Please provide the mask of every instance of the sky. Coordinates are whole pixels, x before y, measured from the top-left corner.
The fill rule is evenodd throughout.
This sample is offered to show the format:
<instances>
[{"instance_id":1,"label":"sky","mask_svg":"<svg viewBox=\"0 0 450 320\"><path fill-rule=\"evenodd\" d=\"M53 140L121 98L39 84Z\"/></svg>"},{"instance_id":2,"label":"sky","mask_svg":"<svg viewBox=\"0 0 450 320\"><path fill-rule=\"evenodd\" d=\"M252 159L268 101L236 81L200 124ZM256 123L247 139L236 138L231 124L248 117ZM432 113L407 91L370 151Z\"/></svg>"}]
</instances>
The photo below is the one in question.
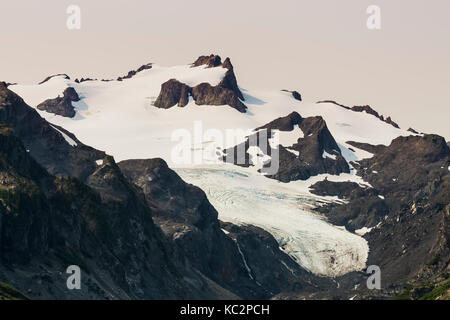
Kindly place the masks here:
<instances>
[{"instance_id":1,"label":"sky","mask_svg":"<svg viewBox=\"0 0 450 320\"><path fill-rule=\"evenodd\" d=\"M384 115L389 115L404 128L412 127L421 132L436 133L450 139L450 0L277 0L229 0L225 1L205 0L114 0L42 0L38 1L20 0L10 1L0 0L0 80L10 82L35 83L52 74L66 73L72 77L114 78L149 62L167 66L192 63L199 55L215 53L232 59L239 85L244 88L276 90L287 89L299 91L306 102L331 99L350 106L368 104ZM74 4L81 8L81 30L69 30L65 24L69 16L66 12L68 6ZM381 10L381 30L367 29L367 7L377 5Z\"/></svg>"}]
</instances>

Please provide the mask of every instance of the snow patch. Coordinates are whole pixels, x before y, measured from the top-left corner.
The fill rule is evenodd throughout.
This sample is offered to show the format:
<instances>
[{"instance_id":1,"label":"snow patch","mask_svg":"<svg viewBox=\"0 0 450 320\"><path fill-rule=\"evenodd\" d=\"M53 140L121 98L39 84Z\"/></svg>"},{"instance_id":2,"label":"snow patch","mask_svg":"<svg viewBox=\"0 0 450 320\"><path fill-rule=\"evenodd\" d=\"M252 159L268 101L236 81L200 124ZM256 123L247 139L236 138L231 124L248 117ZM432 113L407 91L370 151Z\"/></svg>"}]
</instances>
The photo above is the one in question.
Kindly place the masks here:
<instances>
[{"instance_id":1,"label":"snow patch","mask_svg":"<svg viewBox=\"0 0 450 320\"><path fill-rule=\"evenodd\" d=\"M363 228L356 230L355 229L355 233L361 236L362 236L372 231L373 228L371 228L363 227Z\"/></svg>"},{"instance_id":2,"label":"snow patch","mask_svg":"<svg viewBox=\"0 0 450 320\"><path fill-rule=\"evenodd\" d=\"M302 130L300 129L298 125L295 125L293 130L291 131L276 131L275 133L278 137L279 144L286 148L292 147L293 145L297 143L300 138L304 138L304 134Z\"/></svg>"},{"instance_id":3,"label":"snow patch","mask_svg":"<svg viewBox=\"0 0 450 320\"><path fill-rule=\"evenodd\" d=\"M237 240L236 243L239 253L240 254L245 267L248 273L250 279L253 280L254 280L253 275L252 277L252 272L249 266L248 265L244 255L242 251L238 242Z\"/></svg>"},{"instance_id":4,"label":"snow patch","mask_svg":"<svg viewBox=\"0 0 450 320\"><path fill-rule=\"evenodd\" d=\"M324 150L322 157L325 159L328 158L332 158L330 159L336 160L336 157L338 156L330 154Z\"/></svg>"},{"instance_id":5,"label":"snow patch","mask_svg":"<svg viewBox=\"0 0 450 320\"><path fill-rule=\"evenodd\" d=\"M66 141L67 142L73 147L77 146L77 143L66 134L52 125L50 125L50 126L61 134Z\"/></svg>"}]
</instances>

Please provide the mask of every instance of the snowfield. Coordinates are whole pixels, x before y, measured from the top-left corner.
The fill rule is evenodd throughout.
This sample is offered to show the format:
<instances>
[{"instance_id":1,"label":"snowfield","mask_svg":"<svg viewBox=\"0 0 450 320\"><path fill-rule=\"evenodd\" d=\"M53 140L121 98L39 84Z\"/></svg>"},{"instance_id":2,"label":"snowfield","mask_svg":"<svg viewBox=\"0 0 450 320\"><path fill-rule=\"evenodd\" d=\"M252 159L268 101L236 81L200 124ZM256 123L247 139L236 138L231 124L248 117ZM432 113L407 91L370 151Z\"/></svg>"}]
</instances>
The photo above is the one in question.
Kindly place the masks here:
<instances>
[{"instance_id":1,"label":"snowfield","mask_svg":"<svg viewBox=\"0 0 450 320\"><path fill-rule=\"evenodd\" d=\"M199 138L194 129L194 122L201 120L202 129L199 135L209 130L220 130L225 137L227 128L242 132L236 139L225 141L223 147L230 147L242 141L252 130L280 117L285 116L294 111L305 117L321 115L338 143L345 158L350 161L372 156L371 154L353 147L355 153L348 149L347 141L354 141L375 144L389 145L392 140L401 135L410 135L411 132L397 129L369 114L350 111L330 103L303 103L294 99L290 93L279 91L242 90L248 107L247 114L242 114L228 106L197 106L193 100L184 108L159 109L152 105L159 94L162 83L174 78L192 85L208 82L216 86L223 77L227 69L221 67L213 68L182 66L165 68L154 65L152 69L138 73L135 77L121 81L88 81L79 83L57 76L40 85L13 85L8 87L21 96L28 105L35 107L46 99L58 97L69 86L74 88L82 100L73 103L77 113L72 119L37 110L45 119L74 133L80 141L113 155L117 161L134 158L164 158L173 168L178 165L172 162L171 151L180 142L172 140L172 135L176 130L185 129L190 132L193 138ZM281 145L289 146L297 142L293 133L297 132L297 139L304 135L297 127L293 132L280 132ZM201 137L202 143L209 141Z\"/></svg>"},{"instance_id":2,"label":"snowfield","mask_svg":"<svg viewBox=\"0 0 450 320\"><path fill-rule=\"evenodd\" d=\"M40 85L12 85L8 88L21 96L30 106L35 107L46 99L58 97L69 86L76 90L82 100L73 104L77 115L72 119L37 110L39 114L51 123L62 127L75 134L80 141L114 156L117 161L130 159L162 158L187 181L202 188L219 213L219 219L240 224L251 224L265 229L275 237L282 248L302 266L317 275L336 276L365 268L369 247L362 237L330 224L310 209L326 201L340 201L332 197L320 197L310 194L308 186L327 177L330 181L354 181L367 185L362 179L352 174L336 176L320 175L307 180L283 184L259 175L255 167L245 169L230 165L218 164L206 166L176 162L172 154L175 148L180 145L179 137L192 143L191 149L230 147L242 142L253 129L296 111L303 117L323 116L345 159L349 162L371 157L371 153L349 146L346 141L388 145L394 138L412 134L404 130L397 129L369 114L350 111L331 103L306 103L295 100L290 93L279 91L242 90L248 110L245 115L228 106L197 106L193 100L184 108L157 109L153 104L160 92L161 84L173 78L192 86L205 82L216 85L222 80L227 69L183 66L165 67L154 65L152 69L140 72L135 77L121 81L90 81L79 83L57 76ZM278 137L282 145L291 146L304 134L297 126L292 132L281 132ZM229 132L237 133L233 139L224 139L219 143L210 137L218 134L226 137ZM251 149L252 158L257 158L261 150ZM324 157L335 157L325 153Z\"/></svg>"}]
</instances>

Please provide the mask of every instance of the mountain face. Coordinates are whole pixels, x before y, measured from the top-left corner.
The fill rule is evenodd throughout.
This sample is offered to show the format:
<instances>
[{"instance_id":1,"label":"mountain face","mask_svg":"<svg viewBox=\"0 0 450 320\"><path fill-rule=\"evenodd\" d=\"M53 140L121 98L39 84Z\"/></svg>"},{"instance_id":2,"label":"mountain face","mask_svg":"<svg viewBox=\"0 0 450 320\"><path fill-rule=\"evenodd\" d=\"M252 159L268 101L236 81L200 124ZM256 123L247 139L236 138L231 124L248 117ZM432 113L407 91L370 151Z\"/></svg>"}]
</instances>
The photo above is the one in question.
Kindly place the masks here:
<instances>
[{"instance_id":1,"label":"mountain face","mask_svg":"<svg viewBox=\"0 0 450 320\"><path fill-rule=\"evenodd\" d=\"M287 116L279 118L261 127L255 129L257 135L259 130L266 130L271 132L278 129L281 132L293 132L296 127L302 131L305 136L300 138L291 146L286 147L280 144L277 147L279 154L279 169L277 173L269 176L282 182L288 182L296 180L306 180L311 177L323 173L336 174L345 173L349 173L350 169L337 144L327 127L325 122L322 117L311 117L303 119L296 111ZM252 139L250 136L243 145L234 147L232 152L235 156L233 163L246 166L250 166L251 158L249 151ZM245 159L241 161L237 157L239 148L245 149ZM270 145L269 136L264 145ZM271 160L262 168L271 166ZM256 147L260 147L261 141L257 142ZM269 148L266 156L271 156ZM231 150L226 150L225 153L230 154ZM256 136L253 140L258 141Z\"/></svg>"},{"instance_id":2,"label":"mountain face","mask_svg":"<svg viewBox=\"0 0 450 320\"><path fill-rule=\"evenodd\" d=\"M188 105L190 95L197 105L213 105L218 106L223 105L227 105L245 114L247 108L241 100L246 100L238 87L236 78L234 73L234 69L228 57L222 64L220 56L214 55L210 56L200 56L192 65L192 67L223 68L227 70L219 84L215 86L205 82L193 87L191 87L174 79L172 79L162 84L160 94L155 102L155 106L161 108L170 108L176 105L183 107Z\"/></svg>"},{"instance_id":3,"label":"mountain face","mask_svg":"<svg viewBox=\"0 0 450 320\"><path fill-rule=\"evenodd\" d=\"M262 91L239 88L231 61L215 55L200 56L193 64L166 68L151 63L114 80L72 80L65 74L49 77L38 85L0 84L0 282L14 287L29 298L160 299L337 299L433 298L444 297L449 265L450 148L444 137L400 128L390 117L385 118L368 105L350 107L328 100L309 104L298 91ZM83 288L80 292L67 290L64 270L71 264L79 265L83 272ZM381 268L382 290L368 290L366 267L376 265ZM185 155L180 163L175 150Z\"/></svg>"},{"instance_id":4,"label":"mountain face","mask_svg":"<svg viewBox=\"0 0 450 320\"><path fill-rule=\"evenodd\" d=\"M187 184L160 159L130 160L116 164L112 157L94 149L89 150L105 157L87 174L78 174L87 163L83 152L78 151L63 138L63 132L50 125L16 95L4 86L0 88L2 124L0 142L2 188L0 211L1 250L0 279L15 286L33 298L167 299L256 298L270 298L270 292L289 286L290 272L279 264L263 270L261 283L256 283L249 275L244 263L245 258L236 241L225 235L220 226L216 211L199 188ZM66 176L59 167L60 155L52 152L45 158L40 157L42 153L34 146L45 145L48 138L61 150L68 146L80 158L73 162L73 174ZM61 273L71 264L79 265L87 275L86 290L71 292L65 288L65 280ZM23 133L16 118L25 116L36 121L33 128L38 132L47 131L45 135L38 136L31 141L17 137ZM264 252L262 259L282 255L278 248ZM274 286L271 274L284 275L283 281ZM264 247L266 242L276 241L268 234L260 243ZM57 172L57 176L50 174L49 170ZM29 281L30 273L36 282ZM61 139L54 139L57 134Z\"/></svg>"}]
</instances>

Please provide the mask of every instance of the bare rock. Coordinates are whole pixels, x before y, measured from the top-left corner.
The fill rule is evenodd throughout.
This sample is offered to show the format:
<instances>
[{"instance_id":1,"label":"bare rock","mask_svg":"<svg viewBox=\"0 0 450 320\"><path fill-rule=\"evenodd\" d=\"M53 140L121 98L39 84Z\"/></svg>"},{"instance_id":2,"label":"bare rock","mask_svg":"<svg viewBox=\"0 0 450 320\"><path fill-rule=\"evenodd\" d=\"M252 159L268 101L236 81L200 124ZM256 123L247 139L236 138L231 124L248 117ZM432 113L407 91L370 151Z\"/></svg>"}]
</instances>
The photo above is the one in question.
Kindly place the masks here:
<instances>
[{"instance_id":1,"label":"bare rock","mask_svg":"<svg viewBox=\"0 0 450 320\"><path fill-rule=\"evenodd\" d=\"M73 118L76 113L74 108L71 103L81 100L80 99L77 93L74 88L68 87L63 93L63 97L58 97L54 99L49 99L43 102L37 106L37 109L48 112L65 117Z\"/></svg>"},{"instance_id":2,"label":"bare rock","mask_svg":"<svg viewBox=\"0 0 450 320\"><path fill-rule=\"evenodd\" d=\"M298 91L282 90L282 91L291 93L294 99L299 100L297 101L302 101L302 97L300 93Z\"/></svg>"},{"instance_id":3,"label":"bare rock","mask_svg":"<svg viewBox=\"0 0 450 320\"><path fill-rule=\"evenodd\" d=\"M191 88L185 84L178 81L174 79L172 79L161 85L161 91L155 103L155 107L167 109L172 107L178 104L178 107L182 107L186 106L189 101L189 95L191 92Z\"/></svg>"},{"instance_id":4,"label":"bare rock","mask_svg":"<svg viewBox=\"0 0 450 320\"><path fill-rule=\"evenodd\" d=\"M398 124L397 123L393 121L391 117L387 117L386 120L383 115L381 115L376 111L368 105L361 106L357 106L349 107L336 102L337 101L329 100L325 100L321 101L318 101L317 104L324 103L331 103L346 109L349 110L356 112L365 112L369 114L374 116L382 121L387 123L395 127L395 128L399 128Z\"/></svg>"},{"instance_id":5,"label":"bare rock","mask_svg":"<svg viewBox=\"0 0 450 320\"><path fill-rule=\"evenodd\" d=\"M219 85L214 87L207 83L202 83L192 89L192 95L197 105L214 105L218 106L223 105L228 105L240 112L245 113L247 109L244 103L242 103L237 95L230 89L228 89Z\"/></svg>"},{"instance_id":6,"label":"bare rock","mask_svg":"<svg viewBox=\"0 0 450 320\"><path fill-rule=\"evenodd\" d=\"M62 77L67 80L70 80L70 77L66 74L55 74L57 75L53 75L46 78L42 81L39 84L39 85L44 83L55 77Z\"/></svg>"}]
</instances>

